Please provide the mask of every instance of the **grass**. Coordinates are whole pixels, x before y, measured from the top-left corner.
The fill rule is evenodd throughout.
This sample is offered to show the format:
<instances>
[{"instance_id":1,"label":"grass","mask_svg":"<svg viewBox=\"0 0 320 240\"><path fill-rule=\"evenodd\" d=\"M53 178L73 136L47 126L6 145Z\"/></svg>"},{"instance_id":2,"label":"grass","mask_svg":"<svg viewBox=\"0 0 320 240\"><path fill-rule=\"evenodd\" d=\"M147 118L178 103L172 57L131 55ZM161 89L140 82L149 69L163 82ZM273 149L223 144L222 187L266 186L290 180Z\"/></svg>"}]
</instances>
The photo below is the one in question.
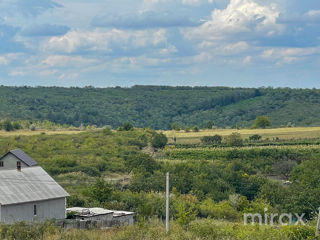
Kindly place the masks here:
<instances>
[{"instance_id":1,"label":"grass","mask_svg":"<svg viewBox=\"0 0 320 240\"><path fill-rule=\"evenodd\" d=\"M320 138L320 127L298 127L294 128L283 128L261 129L239 129L241 130L233 129L225 129L201 130L198 132L171 131L166 131L164 132L169 139L169 143L173 143L173 138L176 137L176 144L193 144L200 143L200 138L204 136L212 136L217 134L224 137L229 135L235 132L240 133L243 138L247 138L252 135L257 134L261 135L263 139L269 138L270 139L277 138L286 140L293 139L309 139Z\"/></svg>"},{"instance_id":2,"label":"grass","mask_svg":"<svg viewBox=\"0 0 320 240\"><path fill-rule=\"evenodd\" d=\"M38 130L34 131L28 130L20 130L7 132L2 130L1 132L0 130L0 137L4 137L19 136L32 136L41 134L45 133L47 135L61 135L65 134L67 135L76 134L84 132L85 131L75 130Z\"/></svg>"},{"instance_id":3,"label":"grass","mask_svg":"<svg viewBox=\"0 0 320 240\"><path fill-rule=\"evenodd\" d=\"M315 235L315 228L314 224L303 226L257 226L245 225L242 223L234 223L223 221L219 221L211 219L198 219L185 226L181 226L172 220L170 223L170 230L168 234L165 233L165 226L162 220L152 219L151 221L145 222L140 222L133 226L100 230L101 229L77 230L78 229L64 230L55 228L53 224L46 223L46 225L41 224L30 226L22 223L9 226L0 225L0 234L4 239L29 240L81 240L154 240L176 240L180 239L189 240L241 240L305 240L318 239Z\"/></svg>"}]
</instances>

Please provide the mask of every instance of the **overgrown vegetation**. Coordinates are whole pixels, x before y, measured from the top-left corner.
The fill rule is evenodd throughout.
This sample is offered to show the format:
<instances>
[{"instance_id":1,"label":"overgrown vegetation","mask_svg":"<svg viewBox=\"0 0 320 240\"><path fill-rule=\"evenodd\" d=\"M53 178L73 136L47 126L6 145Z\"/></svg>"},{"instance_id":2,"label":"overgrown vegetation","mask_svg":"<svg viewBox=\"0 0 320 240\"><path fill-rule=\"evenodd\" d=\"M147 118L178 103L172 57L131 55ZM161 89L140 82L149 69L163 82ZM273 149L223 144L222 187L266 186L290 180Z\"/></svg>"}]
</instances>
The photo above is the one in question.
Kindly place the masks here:
<instances>
[{"instance_id":1,"label":"overgrown vegetation","mask_svg":"<svg viewBox=\"0 0 320 240\"><path fill-rule=\"evenodd\" d=\"M172 239L179 235L194 238L204 238L206 234L212 239L248 239L244 237L249 235L253 239L314 239L314 226L280 228L281 230L270 227L250 228L240 224L244 213L258 213L265 214L267 208L269 213L305 213L305 219L311 221L316 217L317 209L320 204L320 167L318 159L320 158L320 142L316 139L285 140L287 142L273 141L274 145L259 146L271 142L255 134L245 139L238 132L224 137L219 135L202 137L202 144L195 147L190 146L186 148L173 144L166 146L167 140L165 135L148 128L144 129L136 129L125 123L117 132L106 127L100 130L91 130L74 135L45 135L0 137L0 150L4 153L6 149L20 148L32 156L60 183L72 194L68 201L68 206L102 207L110 209L121 209L135 212L139 222L137 226L122 230L113 230L101 233L114 237L114 231L126 238L129 231L140 233L144 227L146 236L149 236L155 227L152 222L148 224L148 219L165 219L165 172L171 172L171 216L174 222L174 229L168 236L160 235L152 239ZM48 236L46 231L40 231L43 236L55 239L63 236L68 239L79 234L91 234L87 231L78 231L64 232L55 228ZM9 239L18 238L7 226L3 226L1 232ZM32 227L23 234L30 234L35 239ZM239 233L248 231L246 235ZM216 228L209 228L210 224ZM143 228L138 227L142 224Z\"/></svg>"},{"instance_id":2,"label":"overgrown vegetation","mask_svg":"<svg viewBox=\"0 0 320 240\"><path fill-rule=\"evenodd\" d=\"M74 230L64 231L59 228L55 228L52 223L48 223L30 226L23 224L17 224L10 226L0 226L0 235L2 239L13 240L59 240L63 239L78 240L150 240L169 240L184 239L188 240L201 239L220 240L224 239L233 240L292 240L315 240L320 239L315 237L315 230L314 226L288 226L279 228L267 226L245 226L240 223L230 223L208 219L190 221L187 227L183 227L177 222L171 224L171 229L169 234L165 234L165 227L162 221L157 220L153 220L149 222L142 221L134 226L104 230Z\"/></svg>"}]
</instances>

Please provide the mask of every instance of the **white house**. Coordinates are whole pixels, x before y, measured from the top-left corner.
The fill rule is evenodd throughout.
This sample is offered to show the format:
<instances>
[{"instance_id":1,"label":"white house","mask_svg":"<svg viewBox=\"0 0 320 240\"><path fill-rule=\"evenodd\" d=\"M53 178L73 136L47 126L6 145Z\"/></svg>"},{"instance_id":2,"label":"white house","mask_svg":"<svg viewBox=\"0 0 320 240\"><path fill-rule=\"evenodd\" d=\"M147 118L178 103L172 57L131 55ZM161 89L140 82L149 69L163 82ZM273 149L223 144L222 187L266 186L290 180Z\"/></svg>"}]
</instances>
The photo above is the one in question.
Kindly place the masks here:
<instances>
[{"instance_id":1,"label":"white house","mask_svg":"<svg viewBox=\"0 0 320 240\"><path fill-rule=\"evenodd\" d=\"M15 222L24 221L30 222L37 221L44 221L50 219L64 219L66 216L66 199L69 195L46 171L39 166L37 166L37 162L25 153L18 149L6 153L0 160L0 222L11 224Z\"/></svg>"}]
</instances>

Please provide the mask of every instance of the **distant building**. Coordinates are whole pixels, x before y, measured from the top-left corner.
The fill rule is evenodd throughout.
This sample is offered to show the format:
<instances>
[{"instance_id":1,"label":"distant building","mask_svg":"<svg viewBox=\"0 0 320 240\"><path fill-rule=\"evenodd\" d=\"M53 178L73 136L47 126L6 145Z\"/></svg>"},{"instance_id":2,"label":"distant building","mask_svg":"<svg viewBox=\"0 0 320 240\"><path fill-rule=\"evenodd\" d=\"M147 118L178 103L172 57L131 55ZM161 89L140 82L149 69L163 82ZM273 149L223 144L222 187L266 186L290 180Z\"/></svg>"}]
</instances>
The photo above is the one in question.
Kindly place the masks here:
<instances>
[{"instance_id":1,"label":"distant building","mask_svg":"<svg viewBox=\"0 0 320 240\"><path fill-rule=\"evenodd\" d=\"M21 169L23 168L36 166L38 165L37 162L28 155L21 150L20 149L16 149L6 153L3 157L0 158L0 171L2 170Z\"/></svg>"},{"instance_id":2,"label":"distant building","mask_svg":"<svg viewBox=\"0 0 320 240\"><path fill-rule=\"evenodd\" d=\"M66 216L66 199L69 195L46 171L39 166L35 160L19 149L6 153L0 160L0 222L10 224L21 221L33 222L34 221L44 221L50 219L64 219Z\"/></svg>"}]
</instances>

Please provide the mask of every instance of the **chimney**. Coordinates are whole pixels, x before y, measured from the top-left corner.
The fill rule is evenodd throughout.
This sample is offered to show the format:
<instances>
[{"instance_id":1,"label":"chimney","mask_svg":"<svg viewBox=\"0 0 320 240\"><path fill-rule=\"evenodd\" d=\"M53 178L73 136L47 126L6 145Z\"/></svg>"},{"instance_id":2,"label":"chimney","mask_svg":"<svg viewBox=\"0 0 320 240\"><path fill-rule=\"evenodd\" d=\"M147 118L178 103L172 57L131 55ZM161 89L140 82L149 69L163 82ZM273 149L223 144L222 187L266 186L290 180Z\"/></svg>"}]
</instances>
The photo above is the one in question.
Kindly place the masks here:
<instances>
[{"instance_id":1,"label":"chimney","mask_svg":"<svg viewBox=\"0 0 320 240\"><path fill-rule=\"evenodd\" d=\"M8 148L6 148L5 153L6 155L9 151Z\"/></svg>"},{"instance_id":2,"label":"chimney","mask_svg":"<svg viewBox=\"0 0 320 240\"><path fill-rule=\"evenodd\" d=\"M17 171L21 172L21 162L19 161L17 161Z\"/></svg>"}]
</instances>

